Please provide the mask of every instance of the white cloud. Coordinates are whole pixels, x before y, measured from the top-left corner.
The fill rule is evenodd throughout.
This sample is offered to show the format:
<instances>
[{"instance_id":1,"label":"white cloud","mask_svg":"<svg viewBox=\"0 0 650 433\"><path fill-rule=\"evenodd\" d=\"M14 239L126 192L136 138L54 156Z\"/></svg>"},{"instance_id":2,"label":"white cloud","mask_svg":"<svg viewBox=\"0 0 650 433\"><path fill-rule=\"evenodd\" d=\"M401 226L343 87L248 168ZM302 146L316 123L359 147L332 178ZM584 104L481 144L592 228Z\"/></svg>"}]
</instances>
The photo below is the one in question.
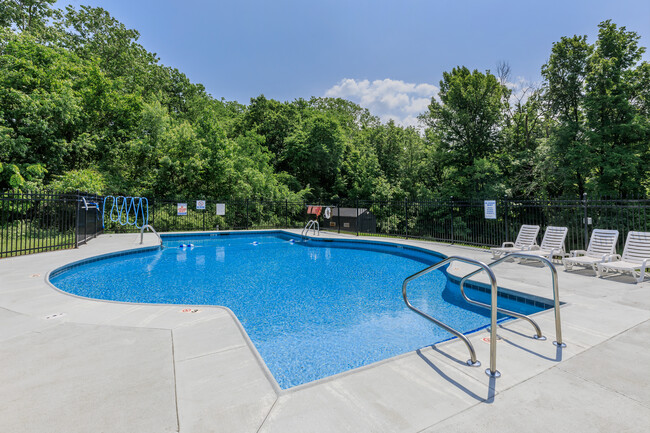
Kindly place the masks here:
<instances>
[{"instance_id":1,"label":"white cloud","mask_svg":"<svg viewBox=\"0 0 650 433\"><path fill-rule=\"evenodd\" d=\"M384 123L391 119L403 126L412 126L419 127L417 115L426 111L432 97L437 96L439 89L434 85L426 83L415 84L397 80L387 79L371 81L346 78L326 91L325 97L338 97L350 100L369 110L372 114L378 116Z\"/></svg>"},{"instance_id":2,"label":"white cloud","mask_svg":"<svg viewBox=\"0 0 650 433\"><path fill-rule=\"evenodd\" d=\"M542 83L540 82L532 82L527 80L523 77L519 77L513 82L509 82L504 83L512 92L510 99L511 106L518 102L525 103L535 90L541 89Z\"/></svg>"}]
</instances>

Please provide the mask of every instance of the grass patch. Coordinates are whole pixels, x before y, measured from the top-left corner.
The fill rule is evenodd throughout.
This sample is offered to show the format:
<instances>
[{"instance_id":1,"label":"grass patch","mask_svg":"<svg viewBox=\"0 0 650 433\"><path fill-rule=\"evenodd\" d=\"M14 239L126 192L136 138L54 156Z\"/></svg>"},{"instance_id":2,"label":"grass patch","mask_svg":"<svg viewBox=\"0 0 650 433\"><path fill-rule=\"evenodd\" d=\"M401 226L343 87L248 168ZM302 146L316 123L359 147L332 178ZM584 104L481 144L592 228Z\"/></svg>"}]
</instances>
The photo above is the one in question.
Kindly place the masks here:
<instances>
[{"instance_id":1,"label":"grass patch","mask_svg":"<svg viewBox=\"0 0 650 433\"><path fill-rule=\"evenodd\" d=\"M44 229L29 221L21 221L23 220L0 226L0 258L3 258L40 252L73 248L75 245L75 234L74 230L70 230L62 232L57 230L49 229Z\"/></svg>"}]
</instances>

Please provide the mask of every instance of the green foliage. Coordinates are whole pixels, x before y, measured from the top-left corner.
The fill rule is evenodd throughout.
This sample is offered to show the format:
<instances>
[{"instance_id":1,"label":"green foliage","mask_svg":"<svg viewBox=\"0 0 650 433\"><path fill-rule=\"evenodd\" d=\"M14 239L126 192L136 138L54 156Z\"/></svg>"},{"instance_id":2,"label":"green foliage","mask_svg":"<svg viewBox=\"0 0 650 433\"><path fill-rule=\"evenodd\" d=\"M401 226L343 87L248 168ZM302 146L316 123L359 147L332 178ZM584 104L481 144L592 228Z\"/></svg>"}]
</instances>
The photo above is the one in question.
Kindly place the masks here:
<instances>
[{"instance_id":1,"label":"green foliage","mask_svg":"<svg viewBox=\"0 0 650 433\"><path fill-rule=\"evenodd\" d=\"M510 91L503 85L498 82L497 78L488 71L484 74L476 70L471 72L465 67L458 67L449 72L444 72L440 85L439 102L433 97L428 111L421 118L437 137L442 149L450 153L450 161L459 166L472 164L474 159L488 157L497 147L499 139L499 128L503 119L506 101Z\"/></svg>"},{"instance_id":2,"label":"green foliage","mask_svg":"<svg viewBox=\"0 0 650 433\"><path fill-rule=\"evenodd\" d=\"M87 6L53 9L55 0L8 0L0 3L0 188L35 189L46 185L59 192L82 190L89 192L155 196L286 199L296 202L307 200L413 200L443 197L554 196L586 193L625 196L647 193L650 185L647 162L650 152L650 65L640 61L644 48L638 46L638 35L608 21L601 23L598 39L592 46L584 36L565 37L553 45L548 62L541 69L545 81L541 89L528 88L513 95L504 77L459 66L443 74L440 91L420 118L424 129L404 128L391 121L385 124L356 103L338 98L312 98L283 102L257 96L247 105L211 98L200 84L192 83L181 71L161 65L157 56L139 44L139 31L128 28L103 9ZM395 220L382 230L411 227L420 216L412 215L408 221ZM260 215L259 226L276 223Z\"/></svg>"},{"instance_id":3,"label":"green foliage","mask_svg":"<svg viewBox=\"0 0 650 433\"><path fill-rule=\"evenodd\" d=\"M0 27L15 28L19 31L24 32L37 32L42 31L45 27L49 18L51 18L56 12L50 7L58 0L3 0L0 4Z\"/></svg>"},{"instance_id":4,"label":"green foliage","mask_svg":"<svg viewBox=\"0 0 650 433\"><path fill-rule=\"evenodd\" d=\"M480 170L486 167L490 167L490 180L500 172L491 162L503 141L502 128L510 90L502 84L488 71L484 74L476 70L472 71L465 67L453 68L451 73L445 72L440 83L439 101L433 97L428 112L421 115L421 119L428 126L427 137L435 155L434 159L443 169L439 171L438 181L442 186L439 192L445 195L468 197L493 193L493 187L486 188L488 184L478 180Z\"/></svg>"},{"instance_id":5,"label":"green foliage","mask_svg":"<svg viewBox=\"0 0 650 433\"><path fill-rule=\"evenodd\" d=\"M647 139L650 135L646 119L642 119L642 113L634 102L641 90L636 87L637 65L645 49L638 46L639 36L634 32L629 32L623 27L619 28L608 20L599 25L600 30L593 54L589 60L586 81L585 110L588 128L587 140L591 156L591 170L590 189L604 195L624 198L637 196L644 191L639 179L646 179L649 172L645 158L648 149Z\"/></svg>"},{"instance_id":6,"label":"green foliage","mask_svg":"<svg viewBox=\"0 0 650 433\"><path fill-rule=\"evenodd\" d=\"M106 186L106 181L103 175L95 170L87 169L83 170L73 170L57 177L54 181L49 184L50 191L57 193L75 193L78 191L91 194L102 195L108 193Z\"/></svg>"},{"instance_id":7,"label":"green foliage","mask_svg":"<svg viewBox=\"0 0 650 433\"><path fill-rule=\"evenodd\" d=\"M586 41L586 36L575 36L571 38L563 37L560 42L554 43L549 61L542 68L542 73L546 81L546 100L549 101L550 113L556 121L550 141L549 157L556 163L543 173L547 176L544 183L548 184L552 195L558 195L562 192L581 196L585 191L589 169L588 164L589 150L585 140L586 128L584 116L584 83L588 61L593 49Z\"/></svg>"}]
</instances>

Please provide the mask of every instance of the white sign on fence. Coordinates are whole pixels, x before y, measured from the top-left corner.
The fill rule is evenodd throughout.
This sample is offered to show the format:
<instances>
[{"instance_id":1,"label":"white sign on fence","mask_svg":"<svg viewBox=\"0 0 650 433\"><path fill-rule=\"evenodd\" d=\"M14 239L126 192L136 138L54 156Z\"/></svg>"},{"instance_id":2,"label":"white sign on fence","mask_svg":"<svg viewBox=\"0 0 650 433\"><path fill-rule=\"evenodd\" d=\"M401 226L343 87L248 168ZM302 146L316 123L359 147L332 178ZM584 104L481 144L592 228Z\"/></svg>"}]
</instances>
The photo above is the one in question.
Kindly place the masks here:
<instances>
[{"instance_id":1,"label":"white sign on fence","mask_svg":"<svg viewBox=\"0 0 650 433\"><path fill-rule=\"evenodd\" d=\"M495 200L485 200L484 203L484 207L485 219L497 219L496 202Z\"/></svg>"},{"instance_id":2,"label":"white sign on fence","mask_svg":"<svg viewBox=\"0 0 650 433\"><path fill-rule=\"evenodd\" d=\"M205 200L197 200L196 203L196 209L199 210L204 210L206 206L206 204Z\"/></svg>"},{"instance_id":3,"label":"white sign on fence","mask_svg":"<svg viewBox=\"0 0 650 433\"><path fill-rule=\"evenodd\" d=\"M187 203L178 203L177 206L177 215L187 215Z\"/></svg>"},{"instance_id":4,"label":"white sign on fence","mask_svg":"<svg viewBox=\"0 0 650 433\"><path fill-rule=\"evenodd\" d=\"M216 215L225 215L225 204L223 203L220 203L216 204Z\"/></svg>"}]
</instances>

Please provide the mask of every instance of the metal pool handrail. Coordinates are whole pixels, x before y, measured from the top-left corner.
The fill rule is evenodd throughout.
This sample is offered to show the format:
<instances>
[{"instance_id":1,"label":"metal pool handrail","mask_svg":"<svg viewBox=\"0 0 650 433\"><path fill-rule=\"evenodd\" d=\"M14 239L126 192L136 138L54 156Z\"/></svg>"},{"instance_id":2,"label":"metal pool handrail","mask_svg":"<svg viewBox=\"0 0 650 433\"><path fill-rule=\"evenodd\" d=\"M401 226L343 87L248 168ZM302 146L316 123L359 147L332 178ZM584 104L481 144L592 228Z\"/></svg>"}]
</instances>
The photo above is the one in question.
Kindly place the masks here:
<instances>
[{"instance_id":1,"label":"metal pool handrail","mask_svg":"<svg viewBox=\"0 0 650 433\"><path fill-rule=\"evenodd\" d=\"M552 276L552 281L554 301L555 324L556 332L556 339L553 344L560 347L566 347L562 340L559 296L559 292L557 271L553 263L544 257L522 253L514 252L506 255L488 265L491 268L507 259L516 257L528 260L539 261L546 265L550 269ZM491 308L487 304L483 304L479 302L470 300L465 294L463 289L465 280L481 272L484 269L479 269L468 274L461 279L460 288L462 294L468 302L488 308ZM539 328L535 322L527 316L503 309L497 309L502 313L528 320L534 327L537 333L537 337L541 335Z\"/></svg>"},{"instance_id":2,"label":"metal pool handrail","mask_svg":"<svg viewBox=\"0 0 650 433\"><path fill-rule=\"evenodd\" d=\"M310 229L313 230L313 234L318 235L320 235L320 229L319 224L317 220L310 220L306 225L302 231L301 234L302 235L308 234Z\"/></svg>"},{"instance_id":3,"label":"metal pool handrail","mask_svg":"<svg viewBox=\"0 0 650 433\"><path fill-rule=\"evenodd\" d=\"M163 245L163 241L162 241L161 237L151 225L146 224L141 228L140 233L141 235L140 244L143 244L143 238L144 230L147 229L151 230L158 238L161 246Z\"/></svg>"},{"instance_id":4,"label":"metal pool handrail","mask_svg":"<svg viewBox=\"0 0 650 433\"><path fill-rule=\"evenodd\" d=\"M546 337L544 337L538 324L531 318L529 316L506 309L497 307L497 311L503 314L514 317L522 319L529 322L533 327L535 331L533 338L540 340L546 340ZM468 303L489 309L491 308L490 305L473 300L468 297L465 292L464 287L465 282L469 276L473 275L477 272L475 272L465 277L464 276L460 283L460 291L463 297ZM491 264L487 265L491 267ZM476 271L480 272L481 270Z\"/></svg>"},{"instance_id":5,"label":"metal pool handrail","mask_svg":"<svg viewBox=\"0 0 650 433\"><path fill-rule=\"evenodd\" d=\"M467 364L473 366L481 366L480 362L476 358L476 354L472 344L467 337L458 331L414 307L409 301L407 295L407 286L409 282L419 277L437 269L453 261L458 261L477 266L486 272L491 282L491 318L490 341L490 367L485 370L486 374L492 377L498 378L502 374L496 369L497 315L497 288L496 277L490 268L484 263L473 259L456 256L450 256L442 261L426 268L410 276L405 279L402 288L403 299L409 308L457 337L464 342L468 349L470 354L470 359Z\"/></svg>"}]
</instances>

